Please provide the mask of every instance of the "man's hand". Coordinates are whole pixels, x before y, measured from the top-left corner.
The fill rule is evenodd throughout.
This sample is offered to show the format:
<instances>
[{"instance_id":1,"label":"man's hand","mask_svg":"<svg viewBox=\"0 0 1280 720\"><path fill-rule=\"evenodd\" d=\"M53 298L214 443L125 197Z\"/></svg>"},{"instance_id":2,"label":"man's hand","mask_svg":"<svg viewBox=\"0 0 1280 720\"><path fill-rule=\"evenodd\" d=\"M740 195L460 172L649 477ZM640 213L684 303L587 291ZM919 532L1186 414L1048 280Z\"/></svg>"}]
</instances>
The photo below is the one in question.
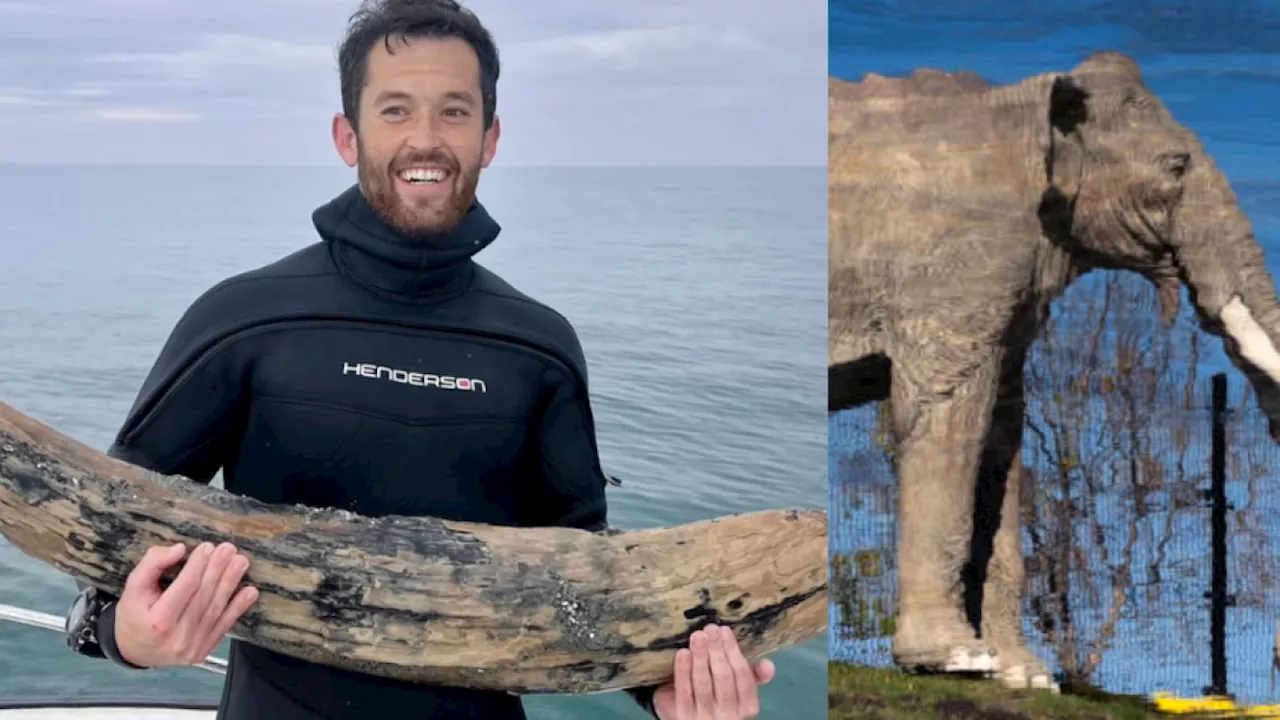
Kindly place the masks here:
<instances>
[{"instance_id":1,"label":"man's hand","mask_svg":"<svg viewBox=\"0 0 1280 720\"><path fill-rule=\"evenodd\" d=\"M771 661L763 660L751 666L742 653L732 630L710 625L691 635L690 649L680 649L676 655L674 681L658 688L654 696L654 708L660 720L744 720L759 715L758 687L774 679L775 667Z\"/></svg>"},{"instance_id":2,"label":"man's hand","mask_svg":"<svg viewBox=\"0 0 1280 720\"><path fill-rule=\"evenodd\" d=\"M224 543L215 549L211 543L203 543L194 550L183 568L168 588L162 590L160 582L165 571L177 564L187 553L184 545L151 547L129 576L116 608L115 633L116 644L125 660L142 667L157 667L198 664L204 661L240 617L258 598L257 588L247 587L235 592L248 567L248 560L229 543Z\"/></svg>"}]
</instances>

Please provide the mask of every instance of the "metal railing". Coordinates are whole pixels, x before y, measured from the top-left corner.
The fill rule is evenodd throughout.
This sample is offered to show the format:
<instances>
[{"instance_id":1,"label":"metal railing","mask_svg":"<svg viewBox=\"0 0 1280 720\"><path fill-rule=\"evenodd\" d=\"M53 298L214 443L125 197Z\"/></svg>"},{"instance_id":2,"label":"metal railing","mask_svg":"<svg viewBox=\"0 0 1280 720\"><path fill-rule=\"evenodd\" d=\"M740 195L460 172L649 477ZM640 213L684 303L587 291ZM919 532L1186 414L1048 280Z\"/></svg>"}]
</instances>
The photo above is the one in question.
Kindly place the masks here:
<instances>
[{"instance_id":1,"label":"metal railing","mask_svg":"<svg viewBox=\"0 0 1280 720\"><path fill-rule=\"evenodd\" d=\"M0 604L0 620L57 632L61 634L65 632L65 619L54 615L3 604ZM227 668L227 661L223 659L210 655L204 662L190 666L218 674L225 675Z\"/></svg>"}]
</instances>

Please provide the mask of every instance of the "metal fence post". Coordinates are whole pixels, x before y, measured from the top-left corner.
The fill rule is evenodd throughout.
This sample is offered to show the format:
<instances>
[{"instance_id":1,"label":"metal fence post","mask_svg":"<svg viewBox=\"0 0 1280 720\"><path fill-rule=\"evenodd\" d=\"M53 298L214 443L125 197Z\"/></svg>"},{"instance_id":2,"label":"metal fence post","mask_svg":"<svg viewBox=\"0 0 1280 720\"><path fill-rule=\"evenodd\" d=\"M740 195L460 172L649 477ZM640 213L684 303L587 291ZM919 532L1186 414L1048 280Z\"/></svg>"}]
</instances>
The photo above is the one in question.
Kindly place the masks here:
<instances>
[{"instance_id":1,"label":"metal fence post","mask_svg":"<svg viewBox=\"0 0 1280 720\"><path fill-rule=\"evenodd\" d=\"M1227 592L1227 505L1225 493L1227 388L1227 375L1219 372L1212 377L1212 421L1211 487L1207 493L1211 511L1212 574L1210 591L1206 595L1210 600L1210 614L1212 682L1205 690L1206 695L1227 696L1226 632L1226 608L1233 603Z\"/></svg>"}]
</instances>

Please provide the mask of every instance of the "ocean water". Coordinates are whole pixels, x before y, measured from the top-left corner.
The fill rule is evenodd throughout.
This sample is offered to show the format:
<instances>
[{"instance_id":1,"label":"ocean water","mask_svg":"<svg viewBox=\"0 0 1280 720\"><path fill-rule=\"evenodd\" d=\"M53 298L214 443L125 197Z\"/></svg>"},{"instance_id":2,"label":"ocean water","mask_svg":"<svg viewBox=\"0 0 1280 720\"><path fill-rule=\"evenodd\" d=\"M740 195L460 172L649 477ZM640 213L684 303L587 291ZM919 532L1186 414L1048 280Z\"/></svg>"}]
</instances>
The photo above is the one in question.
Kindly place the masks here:
<instances>
[{"instance_id":1,"label":"ocean water","mask_svg":"<svg viewBox=\"0 0 1280 720\"><path fill-rule=\"evenodd\" d=\"M1138 61L1146 82L1180 122L1195 131L1230 180L1266 254L1266 264L1274 277L1280 275L1280 89L1280 5L1268 2L1209 3L1199 0L1149 1L982 0L957 4L938 0L830 0L829 74L854 81L868 72L900 77L919 67L973 71L996 84L1015 82L1031 74L1070 70L1094 50L1120 50ZM1106 690L1141 694L1162 689L1197 696L1209 682L1208 606L1199 595L1208 588L1208 512L1190 512L1178 521L1177 546L1185 552L1184 574L1168 578L1165 588L1139 588L1126 599L1116 636L1095 678ZM1274 570L1280 523L1276 522L1280 476L1266 460L1276 457L1274 446L1233 447L1233 452L1252 453L1264 460L1261 478L1229 477L1229 499L1240 512L1229 513L1232 566L1229 591L1240 595L1240 605L1227 611L1228 689L1247 702L1276 702L1268 679L1276 617ZM866 481L879 484L889 469L878 459L855 455L870 414L853 412L829 417L832 519L831 553L845 554L877 544L892 533L891 508L848 505L855 490L837 481L838 468L865 461ZM842 638L832 631L830 656L888 665L888 642ZM1196 368L1203 378L1220 369L1230 373L1232 403L1241 398L1242 376L1227 364L1216 340L1208 339L1206 353ZM1262 569L1242 580L1243 552L1255 541L1266 549ZM1161 605L1185 608L1190 620L1173 625L1143 613ZM1251 427L1237 435L1257 444L1266 435ZM1128 507L1112 507L1116 524L1128 517ZM1073 301L1087 300L1088 291L1076 288L1069 294ZM1255 410L1238 417L1239 421L1259 422ZM1105 606L1110 598L1078 600ZM832 607L833 631L841 621Z\"/></svg>"},{"instance_id":2,"label":"ocean water","mask_svg":"<svg viewBox=\"0 0 1280 720\"><path fill-rule=\"evenodd\" d=\"M825 345L825 174L822 168L746 169L498 169L485 171L479 197L504 227L501 237L477 259L526 292L556 307L576 324L588 357L605 466L625 482L611 491L611 520L622 529L677 524L728 513L777 507L826 507L823 349ZM309 213L349 185L355 175L346 169L46 167L0 167L0 400L94 447L106 448L165 337L186 306L208 286L231 274L261 265L315 240ZM57 633L0 623L0 696L174 696L217 698L222 678L192 668L135 673L71 654ZM762 692L764 716L819 717L828 644L821 638L775 655L779 677ZM73 581L0 541L0 602L61 615L74 595ZM577 698L531 698L532 718L643 717L621 693Z\"/></svg>"}]
</instances>

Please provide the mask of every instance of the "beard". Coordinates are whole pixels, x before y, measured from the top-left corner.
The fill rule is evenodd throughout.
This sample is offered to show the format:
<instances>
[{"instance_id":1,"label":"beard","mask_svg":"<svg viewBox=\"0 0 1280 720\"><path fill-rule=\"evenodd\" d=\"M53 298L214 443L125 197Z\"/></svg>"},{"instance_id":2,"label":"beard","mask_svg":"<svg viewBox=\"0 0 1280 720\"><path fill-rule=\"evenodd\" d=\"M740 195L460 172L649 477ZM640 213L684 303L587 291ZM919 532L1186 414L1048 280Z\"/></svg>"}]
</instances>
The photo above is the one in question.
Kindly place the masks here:
<instances>
[{"instance_id":1,"label":"beard","mask_svg":"<svg viewBox=\"0 0 1280 720\"><path fill-rule=\"evenodd\" d=\"M360 187L375 213L383 222L401 234L414 239L425 239L451 231L468 212L475 200L480 168L480 159L465 167L450 153L442 149L421 153L411 153L394 160L384 168L377 167L361 148L358 157L358 175ZM450 169L452 189L448 195L439 197L406 199L397 190L397 173L406 167L428 163Z\"/></svg>"}]
</instances>

